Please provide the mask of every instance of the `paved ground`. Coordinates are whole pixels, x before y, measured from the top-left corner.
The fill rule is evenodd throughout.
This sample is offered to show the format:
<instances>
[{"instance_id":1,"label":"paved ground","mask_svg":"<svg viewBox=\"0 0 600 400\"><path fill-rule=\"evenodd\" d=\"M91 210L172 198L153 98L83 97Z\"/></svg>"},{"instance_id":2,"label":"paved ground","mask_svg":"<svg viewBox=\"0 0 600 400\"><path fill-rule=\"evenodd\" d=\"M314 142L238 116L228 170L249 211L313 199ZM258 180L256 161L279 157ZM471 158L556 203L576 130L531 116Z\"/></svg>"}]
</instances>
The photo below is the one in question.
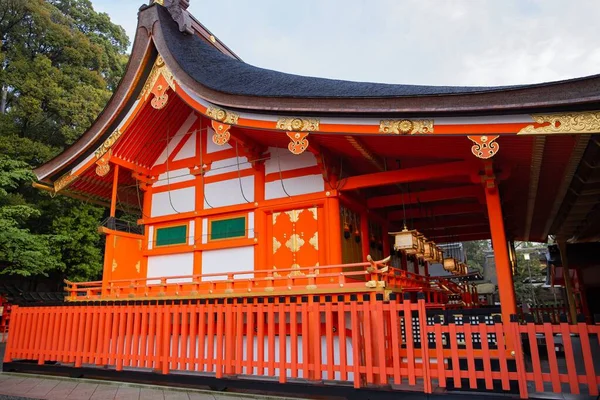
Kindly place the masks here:
<instances>
[{"instance_id":1,"label":"paved ground","mask_svg":"<svg viewBox=\"0 0 600 400\"><path fill-rule=\"evenodd\" d=\"M21 400L36 399L77 400L239 400L262 399L285 400L300 400L297 398L291 399L261 395L239 394L175 388L171 387L143 385L85 379L68 378L27 374L7 373L1 372L2 361L4 353L5 344L0 344L0 400Z\"/></svg>"},{"instance_id":2,"label":"paved ground","mask_svg":"<svg viewBox=\"0 0 600 400\"><path fill-rule=\"evenodd\" d=\"M0 400L32 399L81 400L189 400L235 400L259 398L263 399L270 397L239 394L229 394L195 390L182 390L175 388L130 384L82 379L62 378L36 375L5 373L0 373ZM271 397L269 398L283 400L284 398Z\"/></svg>"}]
</instances>

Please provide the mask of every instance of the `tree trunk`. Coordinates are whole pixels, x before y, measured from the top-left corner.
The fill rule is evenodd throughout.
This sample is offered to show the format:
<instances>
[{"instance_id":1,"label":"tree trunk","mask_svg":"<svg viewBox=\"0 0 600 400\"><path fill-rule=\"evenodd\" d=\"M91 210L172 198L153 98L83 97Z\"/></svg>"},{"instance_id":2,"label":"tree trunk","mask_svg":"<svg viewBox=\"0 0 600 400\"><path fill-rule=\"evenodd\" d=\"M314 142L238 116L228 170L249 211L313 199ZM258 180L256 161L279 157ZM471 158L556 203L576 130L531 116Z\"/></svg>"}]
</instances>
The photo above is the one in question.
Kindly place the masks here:
<instances>
[{"instance_id":1,"label":"tree trunk","mask_svg":"<svg viewBox=\"0 0 600 400\"><path fill-rule=\"evenodd\" d=\"M8 87L4 86L3 85L1 90L0 107L0 114L3 115L6 113L6 105L7 101Z\"/></svg>"}]
</instances>

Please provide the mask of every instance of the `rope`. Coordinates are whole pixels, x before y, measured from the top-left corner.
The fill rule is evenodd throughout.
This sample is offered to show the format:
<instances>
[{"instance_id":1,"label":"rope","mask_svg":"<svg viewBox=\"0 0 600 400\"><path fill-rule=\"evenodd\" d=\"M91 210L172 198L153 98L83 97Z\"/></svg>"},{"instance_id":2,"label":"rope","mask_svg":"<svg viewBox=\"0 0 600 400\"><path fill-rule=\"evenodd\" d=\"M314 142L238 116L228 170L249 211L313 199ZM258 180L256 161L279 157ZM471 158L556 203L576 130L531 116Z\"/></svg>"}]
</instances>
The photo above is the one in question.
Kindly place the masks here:
<instances>
[{"instance_id":1,"label":"rope","mask_svg":"<svg viewBox=\"0 0 600 400\"><path fill-rule=\"evenodd\" d=\"M279 173L281 185L284 192L288 197L292 197L287 191L283 182L282 172L281 167L280 160L280 156L279 147L277 147L277 156Z\"/></svg>"},{"instance_id":2,"label":"rope","mask_svg":"<svg viewBox=\"0 0 600 400\"><path fill-rule=\"evenodd\" d=\"M246 197L243 188L241 177L240 165L239 160L238 143L236 140L235 150L236 148L236 160L238 176L238 180L240 189L242 196L246 202L246 203L250 203L250 202Z\"/></svg>"}]
</instances>

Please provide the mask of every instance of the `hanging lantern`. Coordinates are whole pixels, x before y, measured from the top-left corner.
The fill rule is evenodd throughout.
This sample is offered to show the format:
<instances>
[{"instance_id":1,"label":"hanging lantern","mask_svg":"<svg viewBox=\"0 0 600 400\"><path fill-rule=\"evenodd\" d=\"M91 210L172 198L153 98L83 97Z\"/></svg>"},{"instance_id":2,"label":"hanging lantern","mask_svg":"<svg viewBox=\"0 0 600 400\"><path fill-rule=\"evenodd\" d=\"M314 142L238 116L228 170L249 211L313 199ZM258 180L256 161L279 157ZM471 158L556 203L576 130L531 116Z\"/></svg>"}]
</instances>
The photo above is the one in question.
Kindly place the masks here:
<instances>
[{"instance_id":1,"label":"hanging lantern","mask_svg":"<svg viewBox=\"0 0 600 400\"><path fill-rule=\"evenodd\" d=\"M441 264L445 263L444 262L444 253L442 249L438 246L436 246L436 261Z\"/></svg>"},{"instance_id":2,"label":"hanging lantern","mask_svg":"<svg viewBox=\"0 0 600 400\"><path fill-rule=\"evenodd\" d=\"M361 235L359 229L356 229L354 232L354 236L356 243L359 243L361 240Z\"/></svg>"},{"instance_id":3,"label":"hanging lantern","mask_svg":"<svg viewBox=\"0 0 600 400\"><path fill-rule=\"evenodd\" d=\"M407 254L416 254L418 249L418 234L416 230L408 230L405 225L403 230L399 232L390 232L389 234L395 236L394 249L397 251L403 251Z\"/></svg>"},{"instance_id":4,"label":"hanging lantern","mask_svg":"<svg viewBox=\"0 0 600 400\"><path fill-rule=\"evenodd\" d=\"M422 234L417 231L417 250L416 255L417 259L423 258L424 257L425 247L425 243L426 239L425 238Z\"/></svg>"},{"instance_id":5,"label":"hanging lantern","mask_svg":"<svg viewBox=\"0 0 600 400\"><path fill-rule=\"evenodd\" d=\"M351 226L346 222L344 223L343 234L345 239L347 239L350 237L351 233Z\"/></svg>"},{"instance_id":6,"label":"hanging lantern","mask_svg":"<svg viewBox=\"0 0 600 400\"><path fill-rule=\"evenodd\" d=\"M443 261L443 266L444 270L449 271L447 272L452 272L456 271L458 266L457 263L456 259L452 258L445 258Z\"/></svg>"},{"instance_id":7,"label":"hanging lantern","mask_svg":"<svg viewBox=\"0 0 600 400\"><path fill-rule=\"evenodd\" d=\"M437 258L437 252L435 244L433 241L426 241L425 244L424 260L430 262L434 261L435 262Z\"/></svg>"}]
</instances>

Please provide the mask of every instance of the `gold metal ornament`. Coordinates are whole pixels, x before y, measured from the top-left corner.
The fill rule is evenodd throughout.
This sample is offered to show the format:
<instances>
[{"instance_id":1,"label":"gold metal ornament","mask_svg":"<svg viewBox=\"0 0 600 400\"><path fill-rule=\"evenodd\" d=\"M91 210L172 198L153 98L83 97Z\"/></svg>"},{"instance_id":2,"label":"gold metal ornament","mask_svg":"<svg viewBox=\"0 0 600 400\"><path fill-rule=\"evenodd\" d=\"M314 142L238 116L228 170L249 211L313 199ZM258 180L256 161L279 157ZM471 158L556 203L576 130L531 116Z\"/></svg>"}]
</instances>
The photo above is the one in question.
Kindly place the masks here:
<instances>
[{"instance_id":1,"label":"gold metal ornament","mask_svg":"<svg viewBox=\"0 0 600 400\"><path fill-rule=\"evenodd\" d=\"M319 119L313 119L291 118L281 118L277 120L276 129L289 131L302 132L309 132L318 131L320 122Z\"/></svg>"},{"instance_id":2,"label":"gold metal ornament","mask_svg":"<svg viewBox=\"0 0 600 400\"><path fill-rule=\"evenodd\" d=\"M220 108L215 107L210 105L207 109L206 114L208 117L217 121L233 125L237 124L239 118L239 114Z\"/></svg>"},{"instance_id":3,"label":"gold metal ornament","mask_svg":"<svg viewBox=\"0 0 600 400\"><path fill-rule=\"evenodd\" d=\"M74 175L70 172L62 176L54 182L54 193L58 192L63 189L71 183L76 180L78 176Z\"/></svg>"},{"instance_id":4,"label":"gold metal ornament","mask_svg":"<svg viewBox=\"0 0 600 400\"><path fill-rule=\"evenodd\" d=\"M146 100L150 94L154 94L155 97L152 99L151 104L155 109L162 109L166 104L168 100L168 96L166 93L169 88L175 91L175 81L172 73L166 65L163 58L159 55L157 58L140 95L138 99ZM160 77L164 78L164 84L158 84Z\"/></svg>"},{"instance_id":5,"label":"gold metal ornament","mask_svg":"<svg viewBox=\"0 0 600 400\"><path fill-rule=\"evenodd\" d=\"M498 152L499 148L499 144L494 141L500 136L496 135L489 136L483 135L478 136L467 136L474 144L471 148L472 153L477 157L481 159L488 159L494 156Z\"/></svg>"},{"instance_id":6,"label":"gold metal ornament","mask_svg":"<svg viewBox=\"0 0 600 400\"><path fill-rule=\"evenodd\" d=\"M403 119L401 120L381 120L380 125L379 132L387 134L429 134L434 132L434 120L415 120Z\"/></svg>"},{"instance_id":7,"label":"gold metal ornament","mask_svg":"<svg viewBox=\"0 0 600 400\"><path fill-rule=\"evenodd\" d=\"M122 135L123 133L120 129L116 129L103 143L95 152L95 155L96 159L100 159L104 154L108 152L111 148L117 141Z\"/></svg>"},{"instance_id":8,"label":"gold metal ornament","mask_svg":"<svg viewBox=\"0 0 600 400\"><path fill-rule=\"evenodd\" d=\"M600 132L600 111L594 111L590 112L578 112L554 114L535 114L531 116L536 124L545 124L541 126L529 125L521 129L518 133L519 135L538 134L565 134L588 133L596 133Z\"/></svg>"}]
</instances>

